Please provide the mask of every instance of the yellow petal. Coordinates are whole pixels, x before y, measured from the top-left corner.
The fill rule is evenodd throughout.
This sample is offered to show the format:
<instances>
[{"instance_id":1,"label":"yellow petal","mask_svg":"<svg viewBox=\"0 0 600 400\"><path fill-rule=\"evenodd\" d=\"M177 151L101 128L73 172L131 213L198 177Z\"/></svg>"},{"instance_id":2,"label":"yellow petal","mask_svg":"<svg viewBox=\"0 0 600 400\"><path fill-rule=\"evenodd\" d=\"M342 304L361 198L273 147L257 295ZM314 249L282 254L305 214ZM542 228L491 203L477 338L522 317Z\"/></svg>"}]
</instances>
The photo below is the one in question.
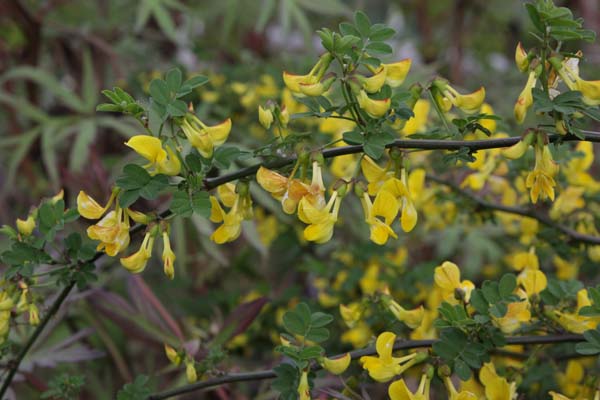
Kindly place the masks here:
<instances>
[{"instance_id":1,"label":"yellow petal","mask_svg":"<svg viewBox=\"0 0 600 400\"><path fill-rule=\"evenodd\" d=\"M434 276L434 280L437 286L448 291L453 290L460 285L460 273L459 269L457 265L446 260L443 264L435 268Z\"/></svg>"},{"instance_id":2,"label":"yellow petal","mask_svg":"<svg viewBox=\"0 0 600 400\"><path fill-rule=\"evenodd\" d=\"M403 197L402 201L401 226L404 232L410 232L415 226L417 222L418 218L418 214L416 209L412 201L408 197Z\"/></svg>"},{"instance_id":3,"label":"yellow petal","mask_svg":"<svg viewBox=\"0 0 600 400\"><path fill-rule=\"evenodd\" d=\"M167 157L167 153L162 147L162 143L159 138L147 135L135 135L125 144L147 160L154 164L160 163Z\"/></svg>"},{"instance_id":4,"label":"yellow petal","mask_svg":"<svg viewBox=\"0 0 600 400\"><path fill-rule=\"evenodd\" d=\"M347 353L342 356L334 359L325 357L322 364L324 368L333 374L338 375L342 374L349 366L351 361L351 357L349 353Z\"/></svg>"},{"instance_id":5,"label":"yellow petal","mask_svg":"<svg viewBox=\"0 0 600 400\"><path fill-rule=\"evenodd\" d=\"M80 191L77 198L77 206L79 214L85 218L90 219L99 219L103 215L106 210L106 208L99 205L91 196L87 195L84 191Z\"/></svg>"},{"instance_id":6,"label":"yellow petal","mask_svg":"<svg viewBox=\"0 0 600 400\"><path fill-rule=\"evenodd\" d=\"M379 335L376 341L376 351L380 358L387 360L391 360L393 348L396 337L395 333L389 332L384 332Z\"/></svg>"},{"instance_id":7,"label":"yellow petal","mask_svg":"<svg viewBox=\"0 0 600 400\"><path fill-rule=\"evenodd\" d=\"M415 398L406 385L403 379L395 381L389 386L388 391L389 396L391 400L411 400L415 399Z\"/></svg>"},{"instance_id":8,"label":"yellow petal","mask_svg":"<svg viewBox=\"0 0 600 400\"><path fill-rule=\"evenodd\" d=\"M389 225L392 223L398 212L399 208L399 204L397 200L391 193L387 191L382 189L377 195L373 204L372 213L373 216L379 216L384 217L386 224Z\"/></svg>"},{"instance_id":9,"label":"yellow petal","mask_svg":"<svg viewBox=\"0 0 600 400\"><path fill-rule=\"evenodd\" d=\"M386 71L386 83L392 87L397 87L401 85L404 81L410 69L412 60L409 58L390 64L383 64Z\"/></svg>"}]
</instances>

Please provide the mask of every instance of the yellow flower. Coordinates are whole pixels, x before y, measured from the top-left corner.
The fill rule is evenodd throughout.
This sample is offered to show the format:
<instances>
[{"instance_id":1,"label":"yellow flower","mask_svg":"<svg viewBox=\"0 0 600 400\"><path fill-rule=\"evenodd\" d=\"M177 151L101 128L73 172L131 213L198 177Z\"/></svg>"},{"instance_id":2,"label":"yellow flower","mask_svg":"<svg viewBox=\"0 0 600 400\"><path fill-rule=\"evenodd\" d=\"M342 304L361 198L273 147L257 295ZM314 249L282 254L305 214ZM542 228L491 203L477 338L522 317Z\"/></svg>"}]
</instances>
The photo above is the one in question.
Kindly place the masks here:
<instances>
[{"instance_id":1,"label":"yellow flower","mask_svg":"<svg viewBox=\"0 0 600 400\"><path fill-rule=\"evenodd\" d=\"M539 268L539 260L535 252L535 247L531 246L527 252L524 251L515 253L511 256L507 256L506 261L513 269L517 271L521 271L525 269L538 270Z\"/></svg>"},{"instance_id":2,"label":"yellow flower","mask_svg":"<svg viewBox=\"0 0 600 400\"><path fill-rule=\"evenodd\" d=\"M577 61L573 62L571 61L579 59L574 57L572 58L565 58L562 63L558 63L551 59L551 63L570 90L577 90L581 92L583 102L591 106L595 106L600 104L600 80L590 81L583 80L579 75L579 70ZM580 57L583 54L579 53Z\"/></svg>"},{"instance_id":3,"label":"yellow flower","mask_svg":"<svg viewBox=\"0 0 600 400\"><path fill-rule=\"evenodd\" d=\"M578 260L566 260L556 255L552 258L556 268L556 275L558 279L562 280L566 280L577 279L579 268L579 264L580 264Z\"/></svg>"},{"instance_id":4,"label":"yellow flower","mask_svg":"<svg viewBox=\"0 0 600 400\"><path fill-rule=\"evenodd\" d=\"M521 124L524 120L526 116L527 111L533 103L533 99L532 90L535 86L537 80L536 73L533 71L529 73L528 79L524 88L521 92L515 104L514 109L514 113L517 123Z\"/></svg>"},{"instance_id":5,"label":"yellow flower","mask_svg":"<svg viewBox=\"0 0 600 400\"><path fill-rule=\"evenodd\" d=\"M575 360L569 360L565 373L559 373L557 377L560 387L564 393L568 396L576 396L582 388L582 383L584 379L585 375L585 371L582 365L579 361Z\"/></svg>"},{"instance_id":6,"label":"yellow flower","mask_svg":"<svg viewBox=\"0 0 600 400\"><path fill-rule=\"evenodd\" d=\"M459 393L454 386L449 376L445 376L444 379L444 383L448 391L448 400L478 400L479 398L477 395L467 390L461 390Z\"/></svg>"},{"instance_id":7,"label":"yellow flower","mask_svg":"<svg viewBox=\"0 0 600 400\"><path fill-rule=\"evenodd\" d=\"M28 310L29 314L29 321L30 325L34 326L39 325L40 321L39 316L39 312L37 307L34 303L30 303Z\"/></svg>"},{"instance_id":8,"label":"yellow flower","mask_svg":"<svg viewBox=\"0 0 600 400\"><path fill-rule=\"evenodd\" d=\"M83 191L80 191L77 198L77 206L79 214L85 218L90 219L99 219L106 211L112 204L115 197L115 192L112 193L107 204L103 207L98 204L94 199Z\"/></svg>"},{"instance_id":9,"label":"yellow flower","mask_svg":"<svg viewBox=\"0 0 600 400\"><path fill-rule=\"evenodd\" d=\"M386 77L385 82L393 88L401 85L404 81L410 69L412 60L408 58L391 64L382 64L382 65L386 72Z\"/></svg>"},{"instance_id":10,"label":"yellow flower","mask_svg":"<svg viewBox=\"0 0 600 400\"><path fill-rule=\"evenodd\" d=\"M591 305L586 289L580 289L577 294L577 309L572 313L558 311L554 311L554 313L558 318L558 323L562 325L566 329L571 332L581 334L587 330L595 328L600 322L600 317L590 317L578 314L582 307Z\"/></svg>"},{"instance_id":11,"label":"yellow flower","mask_svg":"<svg viewBox=\"0 0 600 400\"><path fill-rule=\"evenodd\" d=\"M364 156L361 161L361 169L364 176L368 183L368 191L369 195L374 196L378 193L383 185L389 178L393 176L393 172L389 171L389 164L385 168L381 168L374 160L367 156Z\"/></svg>"},{"instance_id":12,"label":"yellow flower","mask_svg":"<svg viewBox=\"0 0 600 400\"><path fill-rule=\"evenodd\" d=\"M310 388L308 380L308 373L304 370L301 375L299 384L297 390L299 396L299 400L309 400L311 399L310 394Z\"/></svg>"},{"instance_id":13,"label":"yellow flower","mask_svg":"<svg viewBox=\"0 0 600 400\"><path fill-rule=\"evenodd\" d=\"M29 214L27 218L28 219L24 220L17 218L16 223L17 229L20 234L24 236L28 236L32 233L35 228L35 220L33 216Z\"/></svg>"},{"instance_id":14,"label":"yellow flower","mask_svg":"<svg viewBox=\"0 0 600 400\"><path fill-rule=\"evenodd\" d=\"M449 110L449 104L453 105L468 114L472 114L478 112L481 108L485 100L485 88L481 87L475 91L468 94L461 94L444 80L440 79L433 82L439 97L436 99L444 112Z\"/></svg>"},{"instance_id":15,"label":"yellow flower","mask_svg":"<svg viewBox=\"0 0 600 400\"><path fill-rule=\"evenodd\" d=\"M186 376L187 380L189 383L193 383L197 381L198 377L197 376L197 372L195 366L195 364L193 360L186 359L185 363L186 367Z\"/></svg>"},{"instance_id":16,"label":"yellow flower","mask_svg":"<svg viewBox=\"0 0 600 400\"><path fill-rule=\"evenodd\" d=\"M585 208L585 202L582 197L586 188L580 187L568 186L557 198L553 204L549 214L551 218L556 219L569 214L578 209Z\"/></svg>"},{"instance_id":17,"label":"yellow flower","mask_svg":"<svg viewBox=\"0 0 600 400\"><path fill-rule=\"evenodd\" d=\"M382 117L387 113L390 108L391 104L390 98L384 99L371 99L364 90L361 90L357 98L359 105L370 117L374 118L378 118Z\"/></svg>"},{"instance_id":18,"label":"yellow flower","mask_svg":"<svg viewBox=\"0 0 600 400\"><path fill-rule=\"evenodd\" d=\"M480 368L479 377L481 382L485 388L485 395L487 400L511 400L516 398L516 383L514 382L509 383L506 378L498 376L492 363L485 363L481 369Z\"/></svg>"},{"instance_id":19,"label":"yellow flower","mask_svg":"<svg viewBox=\"0 0 600 400\"><path fill-rule=\"evenodd\" d=\"M165 353L170 362L176 366L177 366L181 363L182 359L181 355L172 347L166 344L164 345Z\"/></svg>"},{"instance_id":20,"label":"yellow flower","mask_svg":"<svg viewBox=\"0 0 600 400\"><path fill-rule=\"evenodd\" d=\"M369 196L365 191L361 200L365 216L365 221L370 225L370 239L375 243L381 245L385 244L390 236L397 238L396 234L390 226L398 213L399 207L398 201L392 194L385 190L380 190L375 199L373 204ZM383 217L385 221L382 221L377 217Z\"/></svg>"},{"instance_id":21,"label":"yellow flower","mask_svg":"<svg viewBox=\"0 0 600 400\"><path fill-rule=\"evenodd\" d=\"M457 290L461 291L465 302L469 302L471 293L476 286L471 281L467 280L460 281L460 271L457 265L449 261L445 261L439 266L435 268L434 277L435 284L442 290L447 300L455 303L456 301L454 297Z\"/></svg>"},{"instance_id":22,"label":"yellow flower","mask_svg":"<svg viewBox=\"0 0 600 400\"><path fill-rule=\"evenodd\" d=\"M318 61L308 74L304 75L297 75L289 73L286 71L283 72L283 79L285 84L289 90L295 93L302 93L301 85L311 85L319 82L327 70L333 58L330 53L326 53L320 57Z\"/></svg>"},{"instance_id":23,"label":"yellow flower","mask_svg":"<svg viewBox=\"0 0 600 400\"><path fill-rule=\"evenodd\" d=\"M239 201L237 198L234 204L228 212L225 212L216 197L210 195L211 209L210 221L217 223L222 223L213 233L210 237L215 243L220 244L233 241L238 238L241 233L241 224L244 218L239 209Z\"/></svg>"},{"instance_id":24,"label":"yellow flower","mask_svg":"<svg viewBox=\"0 0 600 400\"><path fill-rule=\"evenodd\" d=\"M519 289L517 294L522 301L513 302L508 304L506 314L502 317L498 318L494 317L493 320L495 325L499 327L504 334L510 334L519 329L522 323L531 321L530 304L527 298L527 294Z\"/></svg>"},{"instance_id":25,"label":"yellow flower","mask_svg":"<svg viewBox=\"0 0 600 400\"><path fill-rule=\"evenodd\" d=\"M163 249L162 258L164 265L164 272L166 276L170 279L174 279L174 264L176 257L170 246L170 240L166 230L162 232L163 244Z\"/></svg>"},{"instance_id":26,"label":"yellow flower","mask_svg":"<svg viewBox=\"0 0 600 400\"><path fill-rule=\"evenodd\" d=\"M411 135L424 130L428 120L428 116L430 109L430 101L423 99L418 99L413 108L414 116L408 119L403 127L402 132L405 135Z\"/></svg>"},{"instance_id":27,"label":"yellow flower","mask_svg":"<svg viewBox=\"0 0 600 400\"><path fill-rule=\"evenodd\" d=\"M547 279L544 273L540 270L525 269L519 275L517 279L518 284L521 285L527 294L528 298L538 294L547 287Z\"/></svg>"},{"instance_id":28,"label":"yellow flower","mask_svg":"<svg viewBox=\"0 0 600 400\"><path fill-rule=\"evenodd\" d=\"M526 52L521 43L519 41L515 50L515 62L520 72L526 72L529 66L529 61L527 52Z\"/></svg>"},{"instance_id":29,"label":"yellow flower","mask_svg":"<svg viewBox=\"0 0 600 400\"><path fill-rule=\"evenodd\" d=\"M321 364L326 370L333 374L338 375L342 374L349 366L351 361L351 357L349 353L345 353L343 356L332 359L332 358L323 357Z\"/></svg>"},{"instance_id":30,"label":"yellow flower","mask_svg":"<svg viewBox=\"0 0 600 400\"><path fill-rule=\"evenodd\" d=\"M319 82L307 83L300 82L299 84L300 92L307 96L315 97L323 95L330 88L332 84L335 80L335 75L332 75Z\"/></svg>"},{"instance_id":31,"label":"yellow flower","mask_svg":"<svg viewBox=\"0 0 600 400\"><path fill-rule=\"evenodd\" d=\"M359 323L362 313L362 308L360 303L351 303L347 305L341 304L339 306L340 314L342 318L349 328L351 328L355 326L358 321Z\"/></svg>"},{"instance_id":32,"label":"yellow flower","mask_svg":"<svg viewBox=\"0 0 600 400\"><path fill-rule=\"evenodd\" d=\"M227 139L231 130L231 119L229 118L218 124L213 126L206 126L199 118L189 112L184 118L181 127L188 140L199 152L204 158L211 158L215 147L222 145Z\"/></svg>"},{"instance_id":33,"label":"yellow flower","mask_svg":"<svg viewBox=\"0 0 600 400\"><path fill-rule=\"evenodd\" d=\"M392 299L389 303L388 308L394 315L397 319L405 323L409 328L414 329L418 328L421 324L423 320L425 311L422 305L412 310L406 310L396 302Z\"/></svg>"},{"instance_id":34,"label":"yellow flower","mask_svg":"<svg viewBox=\"0 0 600 400\"><path fill-rule=\"evenodd\" d=\"M406 385L403 379L395 381L389 386L388 391L389 396L391 400L428 400L430 396L430 387L431 379L427 374L423 374L421 378L419 386L415 393L411 392Z\"/></svg>"},{"instance_id":35,"label":"yellow flower","mask_svg":"<svg viewBox=\"0 0 600 400\"><path fill-rule=\"evenodd\" d=\"M361 75L356 75L362 84L363 89L368 93L374 93L378 92L385 83L387 74L386 72L386 68L382 66L378 70L374 71L374 74L370 77L365 77Z\"/></svg>"},{"instance_id":36,"label":"yellow flower","mask_svg":"<svg viewBox=\"0 0 600 400\"><path fill-rule=\"evenodd\" d=\"M150 174L153 175L158 173L173 176L178 175L181 169L181 165L178 157L171 148L170 146L166 146L166 152L163 148L161 140L155 137L147 135L138 135L132 137L125 144L150 162L144 167L150 169Z\"/></svg>"},{"instance_id":37,"label":"yellow flower","mask_svg":"<svg viewBox=\"0 0 600 400\"><path fill-rule=\"evenodd\" d=\"M428 356L424 353L413 353L403 357L392 357L393 348L396 337L394 333L388 332L384 332L378 336L376 343L376 349L378 356L364 356L359 359L362 364L364 369L368 370L370 377L379 382L386 382L390 380L395 376L400 374L414 365L424 360Z\"/></svg>"},{"instance_id":38,"label":"yellow flower","mask_svg":"<svg viewBox=\"0 0 600 400\"><path fill-rule=\"evenodd\" d=\"M97 250L100 251L104 250L108 256L114 256L120 252L125 250L129 244L130 240L129 231L130 226L128 213L124 209L118 207L108 213L97 223L87 228L87 234L90 239L100 241Z\"/></svg>"},{"instance_id":39,"label":"yellow flower","mask_svg":"<svg viewBox=\"0 0 600 400\"><path fill-rule=\"evenodd\" d=\"M558 171L558 166L554 161L550 152L547 146L538 144L535 147L536 160L534 170L529 173L526 179L526 187L530 189L530 195L532 203L536 204L540 196L542 199L549 198L553 201L555 196L554 187L556 184L553 177Z\"/></svg>"},{"instance_id":40,"label":"yellow flower","mask_svg":"<svg viewBox=\"0 0 600 400\"><path fill-rule=\"evenodd\" d=\"M152 234L149 231L145 236L143 241L138 251L129 256L120 259L121 265L131 272L134 273L141 273L145 268L148 260L151 258L153 245L155 240Z\"/></svg>"},{"instance_id":41,"label":"yellow flower","mask_svg":"<svg viewBox=\"0 0 600 400\"><path fill-rule=\"evenodd\" d=\"M415 227L418 220L418 214L411 195L406 175L406 169L403 168L401 174L401 179L391 178L385 181L381 189L388 191L400 201L400 207L401 211L400 220L401 226L404 232L410 232ZM424 180L424 175L422 177Z\"/></svg>"},{"instance_id":42,"label":"yellow flower","mask_svg":"<svg viewBox=\"0 0 600 400\"><path fill-rule=\"evenodd\" d=\"M338 195L337 191L334 191L329 201L324 208L320 208L312 203L308 196L304 196L300 201L298 208L298 213L302 221L310 224L304 230L304 238L309 241L313 241L317 243L324 243L330 240L333 234L334 225L337 221L342 198Z\"/></svg>"},{"instance_id":43,"label":"yellow flower","mask_svg":"<svg viewBox=\"0 0 600 400\"><path fill-rule=\"evenodd\" d=\"M274 120L273 111L269 108L263 108L263 107L259 105L258 110L259 121L262 126L266 129L269 129L271 125Z\"/></svg>"}]
</instances>

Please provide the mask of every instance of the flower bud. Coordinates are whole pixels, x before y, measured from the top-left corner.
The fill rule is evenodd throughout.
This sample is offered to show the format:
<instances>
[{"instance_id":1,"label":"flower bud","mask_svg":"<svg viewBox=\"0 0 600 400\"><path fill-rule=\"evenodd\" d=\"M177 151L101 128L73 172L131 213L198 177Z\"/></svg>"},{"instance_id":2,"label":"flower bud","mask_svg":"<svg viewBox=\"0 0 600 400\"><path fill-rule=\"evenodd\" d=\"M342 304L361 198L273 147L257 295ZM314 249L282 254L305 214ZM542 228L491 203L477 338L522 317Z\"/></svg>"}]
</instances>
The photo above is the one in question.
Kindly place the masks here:
<instances>
[{"instance_id":1,"label":"flower bud","mask_svg":"<svg viewBox=\"0 0 600 400\"><path fill-rule=\"evenodd\" d=\"M348 367L351 361L351 357L349 353L347 353L342 356L334 359L324 357L321 363L322 367L333 374L338 375L342 374Z\"/></svg>"},{"instance_id":2,"label":"flower bud","mask_svg":"<svg viewBox=\"0 0 600 400\"><path fill-rule=\"evenodd\" d=\"M525 50L522 46L521 42L520 41L517 45L515 52L515 62L519 71L524 72L526 72L529 66L529 59L526 51Z\"/></svg>"},{"instance_id":3,"label":"flower bud","mask_svg":"<svg viewBox=\"0 0 600 400\"><path fill-rule=\"evenodd\" d=\"M197 374L194 361L192 360L187 359L185 362L186 368L186 377L189 383L193 383L197 381Z\"/></svg>"},{"instance_id":4,"label":"flower bud","mask_svg":"<svg viewBox=\"0 0 600 400\"><path fill-rule=\"evenodd\" d=\"M17 219L16 223L18 232L22 235L24 236L28 236L32 234L32 233L35 228L35 221L32 215L29 215L27 219L25 220Z\"/></svg>"},{"instance_id":5,"label":"flower bud","mask_svg":"<svg viewBox=\"0 0 600 400\"><path fill-rule=\"evenodd\" d=\"M181 363L182 359L182 358L174 348L166 344L164 345L165 353L170 362L176 366L177 366Z\"/></svg>"},{"instance_id":6,"label":"flower bud","mask_svg":"<svg viewBox=\"0 0 600 400\"><path fill-rule=\"evenodd\" d=\"M274 119L272 110L268 108L266 108L266 109L259 105L258 110L259 121L260 123L265 129L269 129Z\"/></svg>"}]
</instances>

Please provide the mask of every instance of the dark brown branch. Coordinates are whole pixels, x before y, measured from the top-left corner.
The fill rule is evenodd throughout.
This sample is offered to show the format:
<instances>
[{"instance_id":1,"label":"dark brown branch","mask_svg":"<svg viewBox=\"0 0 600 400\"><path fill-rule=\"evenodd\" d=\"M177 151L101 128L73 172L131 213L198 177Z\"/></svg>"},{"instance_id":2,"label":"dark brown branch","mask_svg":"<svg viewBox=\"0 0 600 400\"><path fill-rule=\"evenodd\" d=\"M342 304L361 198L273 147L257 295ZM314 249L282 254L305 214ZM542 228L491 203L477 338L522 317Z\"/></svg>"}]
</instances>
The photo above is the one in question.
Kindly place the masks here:
<instances>
[{"instance_id":1,"label":"dark brown branch","mask_svg":"<svg viewBox=\"0 0 600 400\"><path fill-rule=\"evenodd\" d=\"M255 372L239 373L233 373L217 378L209 379L159 393L150 395L146 400L161 400L187 393L219 386L229 383L270 379L277 377L273 370L264 370ZM562 334L558 335L536 336L526 336L506 337L507 344L521 344L525 345L538 344L549 344L579 342L585 341L583 336L574 334ZM394 350L401 350L430 347L438 340L401 340L395 341ZM372 355L376 354L375 346L350 352L351 358L354 360L366 355ZM315 365L312 370L318 370L323 369L319 365Z\"/></svg>"},{"instance_id":2,"label":"dark brown branch","mask_svg":"<svg viewBox=\"0 0 600 400\"><path fill-rule=\"evenodd\" d=\"M480 140L441 140L419 139L399 139L388 145L388 148L432 150L458 150L462 148L469 148L472 153L481 150L510 147L519 141L521 137L511 137L509 138L488 139ZM296 161L295 157L281 159L268 163L259 163L239 170L232 173L213 178L206 178L204 181L204 187L208 190L213 189L225 183L242 178L250 176L256 173L260 166L264 166L268 168L274 169L289 165ZM361 153L363 152L363 145L347 145L324 150L322 153L325 158L330 158L343 155ZM565 141L582 141L578 137L570 135L563 136L555 134L548 136L550 142ZM600 143L600 134L592 133L583 133L584 137L583 141L595 142Z\"/></svg>"}]
</instances>

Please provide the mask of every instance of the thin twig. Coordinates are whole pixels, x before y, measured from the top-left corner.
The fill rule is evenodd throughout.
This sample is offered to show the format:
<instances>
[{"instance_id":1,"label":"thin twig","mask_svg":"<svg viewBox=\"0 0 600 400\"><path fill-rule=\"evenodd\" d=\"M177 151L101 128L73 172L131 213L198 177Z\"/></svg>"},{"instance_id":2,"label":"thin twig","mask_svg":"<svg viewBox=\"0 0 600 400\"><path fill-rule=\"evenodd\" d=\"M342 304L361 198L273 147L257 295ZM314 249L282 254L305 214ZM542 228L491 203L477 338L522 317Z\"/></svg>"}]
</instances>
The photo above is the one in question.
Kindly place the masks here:
<instances>
[{"instance_id":1,"label":"thin twig","mask_svg":"<svg viewBox=\"0 0 600 400\"><path fill-rule=\"evenodd\" d=\"M462 148L468 148L472 153L481 150L510 147L519 141L521 137L511 137L509 138L504 138L477 140L442 140L420 139L399 139L385 146L389 148L433 150L458 150ZM278 159L275 161L256 164L222 176L204 179L204 186L206 190L211 190L225 183L249 176L255 174L261 165L271 169L279 168L296 162L296 157ZM324 158L330 158L343 155L361 153L363 152L363 145L347 145L324 150L322 154ZM563 135L553 134L548 136L549 142L568 141L586 141L600 143L600 134L588 132L583 134L584 138L582 139L572 135Z\"/></svg>"},{"instance_id":2,"label":"thin twig","mask_svg":"<svg viewBox=\"0 0 600 400\"><path fill-rule=\"evenodd\" d=\"M569 237L571 241L597 245L600 244L600 237L581 233L575 230L559 224L554 221L548 216L532 209L527 209L523 208L492 203L482 199L463 189L458 185L452 182L447 181L434 176L428 176L427 179L446 186L450 188L457 193L484 208L492 210L500 211L532 218L549 227L559 231Z\"/></svg>"},{"instance_id":3,"label":"thin twig","mask_svg":"<svg viewBox=\"0 0 600 400\"><path fill-rule=\"evenodd\" d=\"M0 399L4 399L4 396L12 381L21 363L31 348L50 320L56 313L75 285L76 282L73 280L66 286L62 290L36 328L19 353L16 359L9 362L11 366L5 379L4 380L0 389Z\"/></svg>"},{"instance_id":4,"label":"thin twig","mask_svg":"<svg viewBox=\"0 0 600 400\"><path fill-rule=\"evenodd\" d=\"M150 395L146 400L161 400L187 393L219 386L229 383L270 379L277 377L275 371L271 369L259 371L242 373L233 373L220 377L198 382L162 392ZM506 344L552 344L559 343L580 342L584 341L583 336L574 334L562 334L558 335L536 336L526 336L506 337ZM407 340L399 339L394 345L394 350L401 350L430 347L438 340ZM357 359L363 356L377 354L374 346L350 352L352 360ZM319 370L323 368L319 365L315 365L311 370Z\"/></svg>"}]
</instances>

